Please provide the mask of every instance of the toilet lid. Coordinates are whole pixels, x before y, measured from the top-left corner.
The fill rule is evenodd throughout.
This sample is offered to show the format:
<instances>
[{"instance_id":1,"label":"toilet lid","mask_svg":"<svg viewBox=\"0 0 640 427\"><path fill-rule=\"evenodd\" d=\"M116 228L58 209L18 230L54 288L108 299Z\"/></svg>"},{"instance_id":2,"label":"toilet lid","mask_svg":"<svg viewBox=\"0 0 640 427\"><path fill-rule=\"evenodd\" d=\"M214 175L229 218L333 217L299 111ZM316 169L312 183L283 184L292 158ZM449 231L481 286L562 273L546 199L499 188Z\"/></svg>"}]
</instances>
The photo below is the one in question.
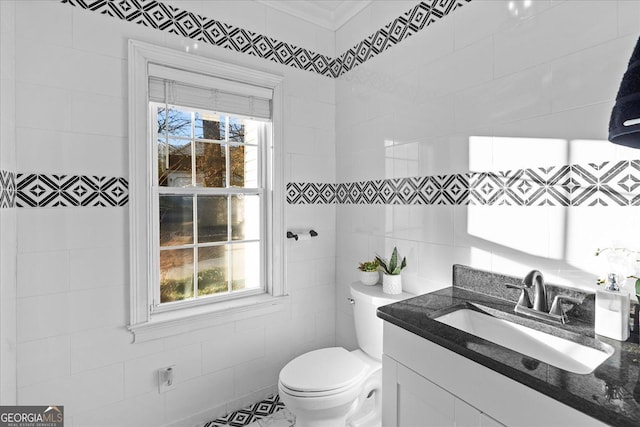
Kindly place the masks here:
<instances>
[{"instance_id":1,"label":"toilet lid","mask_svg":"<svg viewBox=\"0 0 640 427\"><path fill-rule=\"evenodd\" d=\"M292 390L311 392L328 391L347 387L360 380L366 374L366 365L355 356L340 346L312 351L296 358L290 362L282 369L279 379L283 385Z\"/></svg>"}]
</instances>

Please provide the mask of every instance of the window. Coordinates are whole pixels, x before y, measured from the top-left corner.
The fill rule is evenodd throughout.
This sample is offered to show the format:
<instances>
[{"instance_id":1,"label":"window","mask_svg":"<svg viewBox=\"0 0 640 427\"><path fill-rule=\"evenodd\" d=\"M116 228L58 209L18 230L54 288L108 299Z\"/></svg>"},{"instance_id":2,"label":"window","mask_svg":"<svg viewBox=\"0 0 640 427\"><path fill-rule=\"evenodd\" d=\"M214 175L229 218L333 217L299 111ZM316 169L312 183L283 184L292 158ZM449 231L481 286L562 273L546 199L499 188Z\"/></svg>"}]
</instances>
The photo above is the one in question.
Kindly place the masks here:
<instances>
[{"instance_id":1,"label":"window","mask_svg":"<svg viewBox=\"0 0 640 427\"><path fill-rule=\"evenodd\" d=\"M276 76L188 54L130 41L130 139L131 329L138 338L160 323L166 332L168 322L176 324L176 319L207 318L228 315L233 311L274 306L274 298L284 294L282 251L282 184L278 128L281 79ZM177 323L170 333L179 333L181 321Z\"/></svg>"},{"instance_id":2,"label":"window","mask_svg":"<svg viewBox=\"0 0 640 427\"><path fill-rule=\"evenodd\" d=\"M262 231L265 195L261 176L263 155L271 130L271 124L227 114L153 102L150 105L151 118L155 123L150 143L157 159L154 163L154 215L157 219L153 229L158 249L154 255L158 278L152 310L158 310L171 303L183 303L207 297L218 297L263 290L264 253Z\"/></svg>"}]
</instances>

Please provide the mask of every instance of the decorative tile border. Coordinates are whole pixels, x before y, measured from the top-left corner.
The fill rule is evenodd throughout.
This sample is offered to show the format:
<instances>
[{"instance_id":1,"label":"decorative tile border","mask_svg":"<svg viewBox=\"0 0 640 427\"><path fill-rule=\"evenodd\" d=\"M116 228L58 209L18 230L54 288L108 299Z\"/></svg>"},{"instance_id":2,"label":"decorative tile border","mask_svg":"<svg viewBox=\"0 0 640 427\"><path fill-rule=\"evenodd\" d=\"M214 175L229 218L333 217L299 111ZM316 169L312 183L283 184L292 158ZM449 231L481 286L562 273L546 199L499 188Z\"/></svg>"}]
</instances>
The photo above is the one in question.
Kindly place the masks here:
<instances>
[{"instance_id":1,"label":"decorative tile border","mask_svg":"<svg viewBox=\"0 0 640 427\"><path fill-rule=\"evenodd\" d=\"M329 183L288 183L286 188L287 204L392 204L445 205L569 206L640 206L640 160L624 161L542 167L496 172L473 172L458 174L388 179L335 184ZM125 178L72 175L23 174L0 170L0 208L25 207L38 207L123 206L128 203L128 183Z\"/></svg>"},{"instance_id":2,"label":"decorative tile border","mask_svg":"<svg viewBox=\"0 0 640 427\"><path fill-rule=\"evenodd\" d=\"M421 2L410 10L372 34L339 56L340 73L333 77L338 77L418 32L472 0L430 0Z\"/></svg>"},{"instance_id":3,"label":"decorative tile border","mask_svg":"<svg viewBox=\"0 0 640 427\"><path fill-rule=\"evenodd\" d=\"M640 206L640 159L631 161L605 162L597 164L552 166L499 172L473 172L458 174L378 180L337 184L291 183L287 184L287 203L292 204L408 204L431 205L488 205L535 206Z\"/></svg>"},{"instance_id":4,"label":"decorative tile border","mask_svg":"<svg viewBox=\"0 0 640 427\"><path fill-rule=\"evenodd\" d=\"M15 173L10 171L0 170L0 208L15 208L15 197L16 193L15 188Z\"/></svg>"},{"instance_id":5,"label":"decorative tile border","mask_svg":"<svg viewBox=\"0 0 640 427\"><path fill-rule=\"evenodd\" d=\"M465 4L472 0L429 0L421 2L410 10L372 34L336 58L321 54L284 42L206 17L154 0L60 0L63 4L67 4L133 23L153 28L200 42L206 43L269 60L296 68L313 72L332 78L336 78L416 33Z\"/></svg>"},{"instance_id":6,"label":"decorative tile border","mask_svg":"<svg viewBox=\"0 0 640 427\"><path fill-rule=\"evenodd\" d=\"M75 175L17 174L16 183L16 198L15 207L27 207L98 207L123 206L128 203L128 181L124 178Z\"/></svg>"}]
</instances>

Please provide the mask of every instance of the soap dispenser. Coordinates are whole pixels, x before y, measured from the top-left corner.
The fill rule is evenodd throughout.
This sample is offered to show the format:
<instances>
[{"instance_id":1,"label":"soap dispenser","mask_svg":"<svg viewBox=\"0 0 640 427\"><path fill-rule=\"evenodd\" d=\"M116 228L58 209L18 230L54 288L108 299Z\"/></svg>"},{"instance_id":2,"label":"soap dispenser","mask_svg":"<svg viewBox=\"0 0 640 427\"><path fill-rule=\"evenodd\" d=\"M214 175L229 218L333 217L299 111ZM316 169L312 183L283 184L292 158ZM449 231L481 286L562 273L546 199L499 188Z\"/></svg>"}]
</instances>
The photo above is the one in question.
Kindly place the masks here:
<instances>
[{"instance_id":1,"label":"soap dispenser","mask_svg":"<svg viewBox=\"0 0 640 427\"><path fill-rule=\"evenodd\" d=\"M604 289L597 289L596 293L595 314L595 333L603 336L621 341L626 341L629 336L629 325L630 303L629 293L621 292L617 280L617 275L612 273L608 275Z\"/></svg>"}]
</instances>

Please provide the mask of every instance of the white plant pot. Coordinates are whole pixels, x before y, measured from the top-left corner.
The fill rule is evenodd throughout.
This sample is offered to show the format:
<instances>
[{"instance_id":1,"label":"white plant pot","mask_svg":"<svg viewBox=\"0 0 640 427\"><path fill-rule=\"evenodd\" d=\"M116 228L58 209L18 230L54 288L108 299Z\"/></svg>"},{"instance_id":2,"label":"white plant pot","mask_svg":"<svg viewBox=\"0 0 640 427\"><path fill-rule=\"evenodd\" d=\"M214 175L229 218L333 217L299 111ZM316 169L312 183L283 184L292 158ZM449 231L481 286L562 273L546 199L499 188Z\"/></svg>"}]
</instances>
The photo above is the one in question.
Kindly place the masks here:
<instances>
[{"instance_id":1,"label":"white plant pot","mask_svg":"<svg viewBox=\"0 0 640 427\"><path fill-rule=\"evenodd\" d=\"M383 292L387 294L398 294L402 293L402 287L401 274L393 275L383 274Z\"/></svg>"},{"instance_id":2,"label":"white plant pot","mask_svg":"<svg viewBox=\"0 0 640 427\"><path fill-rule=\"evenodd\" d=\"M360 271L360 280L364 285L368 285L369 286L377 284L379 281L379 273L378 271L368 272L364 271Z\"/></svg>"}]
</instances>

